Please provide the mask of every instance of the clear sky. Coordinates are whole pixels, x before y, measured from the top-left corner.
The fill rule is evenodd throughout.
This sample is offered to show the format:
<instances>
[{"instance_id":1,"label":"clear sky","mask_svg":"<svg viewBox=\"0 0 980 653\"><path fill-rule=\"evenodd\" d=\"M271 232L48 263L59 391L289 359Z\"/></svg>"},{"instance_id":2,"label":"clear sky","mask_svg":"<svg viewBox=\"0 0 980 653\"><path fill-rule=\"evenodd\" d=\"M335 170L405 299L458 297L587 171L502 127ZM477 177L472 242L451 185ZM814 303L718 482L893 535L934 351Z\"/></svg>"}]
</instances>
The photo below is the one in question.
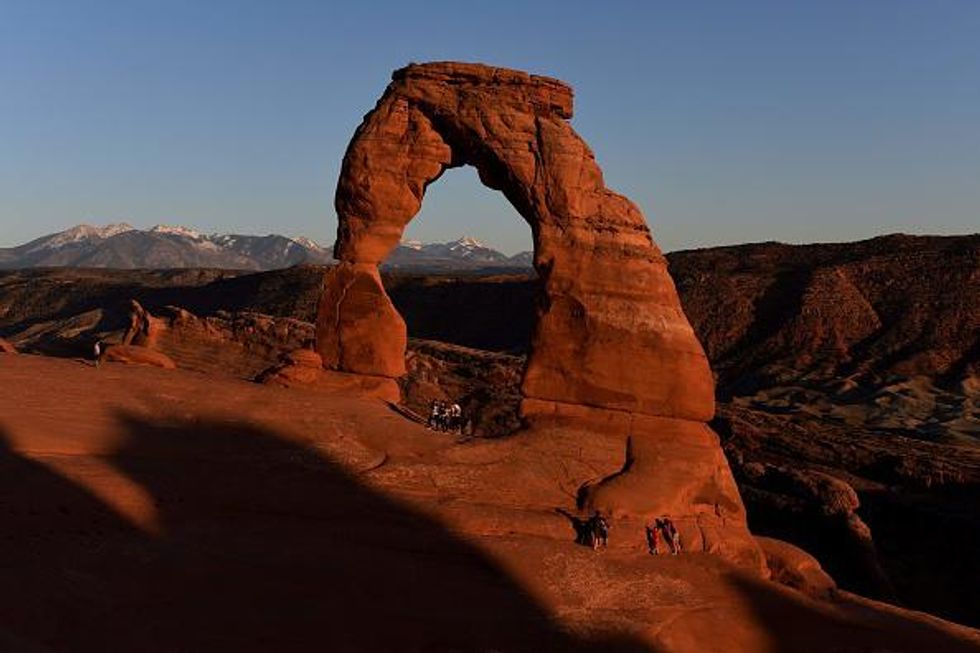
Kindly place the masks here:
<instances>
[{"instance_id":1,"label":"clear sky","mask_svg":"<svg viewBox=\"0 0 980 653\"><path fill-rule=\"evenodd\" d=\"M307 235L328 244L334 236L333 192L344 148L358 123L383 91L392 70L411 61L446 60L479 61L559 77L576 87L575 127L593 148L610 187L639 203L664 250L769 239L796 242L857 239L887 232L959 233L980 231L980 2L970 0L585 1L404 2L269 0L0 0L0 245L10 245L81 222L127 221L141 228L162 222L184 224L206 231ZM480 186L472 169L450 170L429 192L425 206L406 236L440 241L471 234L509 253L529 247L529 229L501 196Z\"/></svg>"}]
</instances>

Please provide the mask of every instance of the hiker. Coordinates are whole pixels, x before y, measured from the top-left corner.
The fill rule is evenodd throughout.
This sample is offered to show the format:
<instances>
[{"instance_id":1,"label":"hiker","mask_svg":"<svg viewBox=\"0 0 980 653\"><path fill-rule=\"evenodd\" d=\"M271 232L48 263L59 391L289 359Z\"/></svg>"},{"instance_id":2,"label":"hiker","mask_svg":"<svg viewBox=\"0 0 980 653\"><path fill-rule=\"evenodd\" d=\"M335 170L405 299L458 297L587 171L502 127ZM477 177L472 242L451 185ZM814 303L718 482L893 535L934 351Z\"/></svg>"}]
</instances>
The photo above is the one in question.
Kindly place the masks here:
<instances>
[{"instance_id":1,"label":"hiker","mask_svg":"<svg viewBox=\"0 0 980 653\"><path fill-rule=\"evenodd\" d=\"M442 402L439 400L433 400L431 404L430 414L427 425L431 430L441 430L441 426L443 410Z\"/></svg>"},{"instance_id":2,"label":"hiker","mask_svg":"<svg viewBox=\"0 0 980 653\"><path fill-rule=\"evenodd\" d=\"M97 340L93 347L94 366L99 368L101 356L102 350L102 344L101 340Z\"/></svg>"},{"instance_id":3,"label":"hiker","mask_svg":"<svg viewBox=\"0 0 980 653\"><path fill-rule=\"evenodd\" d=\"M681 551L681 545L680 534L671 520L665 516L662 521L663 527L663 533L673 555L678 555Z\"/></svg>"},{"instance_id":4,"label":"hiker","mask_svg":"<svg viewBox=\"0 0 980 653\"><path fill-rule=\"evenodd\" d=\"M575 543L586 546L592 546L594 537L591 520L583 520L573 516L570 516L576 534Z\"/></svg>"},{"instance_id":5,"label":"hiker","mask_svg":"<svg viewBox=\"0 0 980 653\"><path fill-rule=\"evenodd\" d=\"M453 403L449 408L449 422L448 426L449 430L455 431L460 434L462 433L462 407L457 403Z\"/></svg>"},{"instance_id":6,"label":"hiker","mask_svg":"<svg viewBox=\"0 0 980 653\"><path fill-rule=\"evenodd\" d=\"M595 512L590 520L591 524L592 538L592 545L594 550L601 546L606 547L608 544L608 535L609 525L599 512Z\"/></svg>"},{"instance_id":7,"label":"hiker","mask_svg":"<svg viewBox=\"0 0 980 653\"><path fill-rule=\"evenodd\" d=\"M660 520L658 518L653 524L649 524L645 527L648 552L652 555L659 555L659 544L661 524Z\"/></svg>"}]
</instances>

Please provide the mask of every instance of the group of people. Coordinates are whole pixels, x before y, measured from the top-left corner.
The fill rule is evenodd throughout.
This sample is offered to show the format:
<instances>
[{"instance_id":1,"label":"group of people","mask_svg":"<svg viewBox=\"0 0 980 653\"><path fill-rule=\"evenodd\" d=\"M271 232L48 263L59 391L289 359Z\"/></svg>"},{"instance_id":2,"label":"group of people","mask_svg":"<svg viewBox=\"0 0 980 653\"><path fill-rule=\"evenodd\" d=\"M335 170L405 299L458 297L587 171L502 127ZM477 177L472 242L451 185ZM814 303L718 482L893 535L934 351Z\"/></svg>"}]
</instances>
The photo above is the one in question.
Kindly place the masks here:
<instances>
[{"instance_id":1,"label":"group of people","mask_svg":"<svg viewBox=\"0 0 980 653\"><path fill-rule=\"evenodd\" d=\"M666 550L675 555L680 554L682 550L680 534L670 517L664 516L645 526L647 546L650 554L658 556L661 552L661 542L666 543ZM588 519L584 520L573 518L576 529L576 543L589 546L594 550L608 545L609 524L599 511L595 511ZM566 512L566 516L573 517Z\"/></svg>"},{"instance_id":2,"label":"group of people","mask_svg":"<svg viewBox=\"0 0 980 653\"><path fill-rule=\"evenodd\" d=\"M430 413L427 424L428 428L439 431L461 433L463 432L465 424L461 406L457 403L451 403L440 400L434 400L431 404Z\"/></svg>"},{"instance_id":3,"label":"group of people","mask_svg":"<svg viewBox=\"0 0 980 653\"><path fill-rule=\"evenodd\" d=\"M646 535L648 550L651 555L660 555L660 544L661 540L665 541L671 554L676 555L681 552L681 545L680 534L676 527L668 517L657 518L653 523L646 526Z\"/></svg>"}]
</instances>

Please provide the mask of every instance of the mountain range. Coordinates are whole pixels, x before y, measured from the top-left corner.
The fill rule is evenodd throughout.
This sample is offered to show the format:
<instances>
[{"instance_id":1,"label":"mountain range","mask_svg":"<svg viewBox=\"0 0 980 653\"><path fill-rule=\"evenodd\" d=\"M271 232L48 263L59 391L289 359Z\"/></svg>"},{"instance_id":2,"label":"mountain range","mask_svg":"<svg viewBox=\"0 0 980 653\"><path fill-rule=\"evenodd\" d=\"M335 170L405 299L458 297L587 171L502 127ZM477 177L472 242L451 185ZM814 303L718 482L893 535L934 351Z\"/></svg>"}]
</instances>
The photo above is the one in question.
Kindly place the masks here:
<instances>
[{"instance_id":1,"label":"mountain range","mask_svg":"<svg viewBox=\"0 0 980 653\"><path fill-rule=\"evenodd\" d=\"M144 231L124 223L101 226L81 224L60 232L44 236L18 246L0 249L0 269L43 267L70 267L136 269L217 268L261 271L284 268L299 264L325 264L332 261L332 248L321 246L311 239L278 235L206 234L181 226L158 225ZM454 269L511 268L527 268L531 266L531 252L524 252L510 257L467 236L451 242L426 244L419 241L403 241L391 255L383 267L397 270L430 271Z\"/></svg>"}]
</instances>

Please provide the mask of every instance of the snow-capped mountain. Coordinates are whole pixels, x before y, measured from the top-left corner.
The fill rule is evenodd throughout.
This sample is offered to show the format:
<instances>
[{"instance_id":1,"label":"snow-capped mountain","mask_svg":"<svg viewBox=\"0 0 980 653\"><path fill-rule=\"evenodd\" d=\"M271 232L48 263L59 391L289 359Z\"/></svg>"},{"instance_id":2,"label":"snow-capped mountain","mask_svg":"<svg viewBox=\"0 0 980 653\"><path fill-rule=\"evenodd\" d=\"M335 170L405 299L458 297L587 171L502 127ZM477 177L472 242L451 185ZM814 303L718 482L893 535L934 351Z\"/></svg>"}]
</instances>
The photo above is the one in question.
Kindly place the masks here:
<instances>
[{"instance_id":1,"label":"snow-capped mountain","mask_svg":"<svg viewBox=\"0 0 980 653\"><path fill-rule=\"evenodd\" d=\"M528 267L473 238L465 236L451 242L426 244L416 240L403 241L388 258L385 262L385 266L392 268L433 267L455 268L492 267Z\"/></svg>"},{"instance_id":2,"label":"snow-capped mountain","mask_svg":"<svg viewBox=\"0 0 980 653\"><path fill-rule=\"evenodd\" d=\"M293 239L278 235L204 234L188 227L159 224L147 230L136 229L127 224L112 224L101 226L81 224L61 232L42 237L18 247L0 248L0 268L47 267L160 268L204 267L261 270L280 268L302 263L328 263L332 258L330 252L307 238Z\"/></svg>"},{"instance_id":3,"label":"snow-capped mountain","mask_svg":"<svg viewBox=\"0 0 980 653\"><path fill-rule=\"evenodd\" d=\"M332 261L332 248L326 248L305 237L291 238L279 235L206 234L186 226L158 225L144 231L123 223L99 226L84 224L11 248L0 248L0 268L53 267L150 268L187 268L192 267L261 270L281 268L303 263L325 264ZM445 243L425 243L415 240L403 241L382 265L388 269L428 271L523 269L531 266L528 252L509 257L469 236Z\"/></svg>"},{"instance_id":4,"label":"snow-capped mountain","mask_svg":"<svg viewBox=\"0 0 980 653\"><path fill-rule=\"evenodd\" d=\"M134 229L131 225L124 223L112 223L104 226L97 226L86 224L81 224L61 232L39 238L23 246L27 252L41 251L60 248L77 243L87 243L106 239Z\"/></svg>"}]
</instances>

